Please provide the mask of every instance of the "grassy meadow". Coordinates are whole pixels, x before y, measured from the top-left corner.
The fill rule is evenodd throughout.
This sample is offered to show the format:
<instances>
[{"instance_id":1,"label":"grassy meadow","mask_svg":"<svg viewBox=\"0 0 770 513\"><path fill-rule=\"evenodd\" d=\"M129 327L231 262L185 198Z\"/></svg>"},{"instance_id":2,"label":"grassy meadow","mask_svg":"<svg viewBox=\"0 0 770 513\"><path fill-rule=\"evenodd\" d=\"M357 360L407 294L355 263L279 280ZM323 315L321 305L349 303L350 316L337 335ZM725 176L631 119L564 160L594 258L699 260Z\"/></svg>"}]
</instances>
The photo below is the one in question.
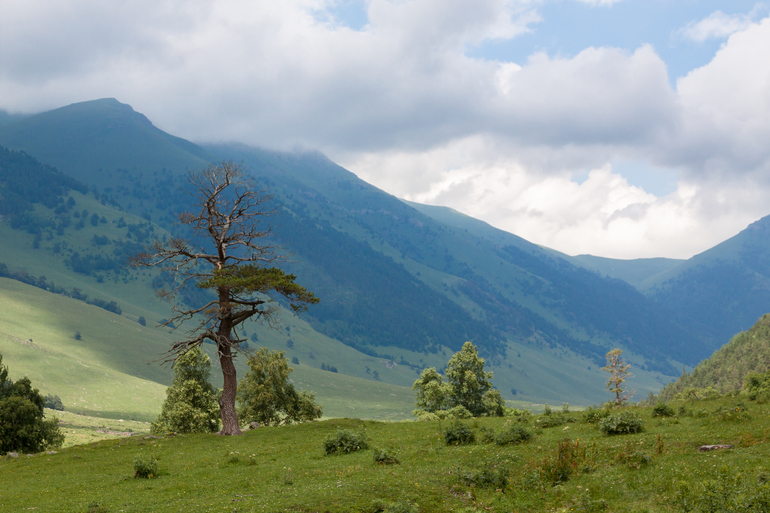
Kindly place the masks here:
<instances>
[{"instance_id":1,"label":"grassy meadow","mask_svg":"<svg viewBox=\"0 0 770 513\"><path fill-rule=\"evenodd\" d=\"M211 435L184 435L153 437L145 433L61 449L56 453L0 459L3 511L112 512L202 511L241 512L433 511L602 511L625 512L666 511L766 511L770 505L769 462L770 410L768 405L740 401L740 397L725 397L716 400L685 403L674 417L653 418L652 408L630 407L623 410L639 414L645 430L635 434L604 436L584 412L534 416L521 423L515 417L470 419L460 422L476 433L475 443L449 447L443 439L450 422L387 422L335 419L293 426L260 428L237 438ZM342 455L324 456L323 441L338 429L363 430L371 446L391 452L400 462L388 465L375 463L372 449ZM499 433L515 425L523 426L535 435L520 445L499 445L484 442L485 433ZM151 479L133 478L135 459L149 460L157 457L159 477ZM700 452L699 447L708 444L731 444L734 448Z\"/></svg>"}]
</instances>

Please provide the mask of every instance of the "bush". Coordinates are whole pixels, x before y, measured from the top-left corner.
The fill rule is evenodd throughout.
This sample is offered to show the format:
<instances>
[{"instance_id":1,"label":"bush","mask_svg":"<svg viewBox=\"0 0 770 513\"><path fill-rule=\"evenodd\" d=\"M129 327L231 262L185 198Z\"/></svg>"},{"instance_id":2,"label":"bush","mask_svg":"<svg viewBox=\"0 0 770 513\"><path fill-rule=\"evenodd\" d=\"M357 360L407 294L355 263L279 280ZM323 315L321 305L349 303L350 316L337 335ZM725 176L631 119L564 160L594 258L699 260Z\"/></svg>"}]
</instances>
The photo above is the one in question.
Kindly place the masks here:
<instances>
[{"instance_id":1,"label":"bush","mask_svg":"<svg viewBox=\"0 0 770 513\"><path fill-rule=\"evenodd\" d=\"M582 470L586 471L591 468L591 463L588 459L586 452L585 447L580 445L580 440L573 442L568 438L557 442L557 447L553 454L540 461L536 466L539 476L539 482L545 482L555 485L567 481L573 474Z\"/></svg>"},{"instance_id":2,"label":"bush","mask_svg":"<svg viewBox=\"0 0 770 513\"><path fill-rule=\"evenodd\" d=\"M64 441L64 437L59 428L57 418L45 420L44 404L45 400L38 390L32 387L31 382L27 377L22 378L15 382L8 379L8 368L2 364L2 355L0 355L0 454L15 452L37 453L51 447L60 447Z\"/></svg>"},{"instance_id":3,"label":"bush","mask_svg":"<svg viewBox=\"0 0 770 513\"><path fill-rule=\"evenodd\" d=\"M674 409L670 406L661 402L659 402L653 407L652 414L653 417L671 417L675 415Z\"/></svg>"},{"instance_id":4,"label":"bush","mask_svg":"<svg viewBox=\"0 0 770 513\"><path fill-rule=\"evenodd\" d=\"M340 453L347 454L361 450L369 449L367 438L363 430L356 432L346 429L337 428L336 433L325 439L323 443L325 455L331 455Z\"/></svg>"},{"instance_id":5,"label":"bush","mask_svg":"<svg viewBox=\"0 0 770 513\"><path fill-rule=\"evenodd\" d=\"M643 424L641 419L636 413L630 412L623 412L617 415L610 415L601 421L599 427L603 434L607 436L614 435L636 433L643 430Z\"/></svg>"},{"instance_id":6,"label":"bush","mask_svg":"<svg viewBox=\"0 0 770 513\"><path fill-rule=\"evenodd\" d=\"M373 459L374 463L384 465L398 464L399 462L395 454L392 450L384 449L378 449L374 448L373 451Z\"/></svg>"},{"instance_id":7,"label":"bush","mask_svg":"<svg viewBox=\"0 0 770 513\"><path fill-rule=\"evenodd\" d=\"M552 414L545 416L541 418L536 421L538 426L542 428L547 428L559 426L569 422L575 422L574 420L560 413L558 414Z\"/></svg>"},{"instance_id":8,"label":"bush","mask_svg":"<svg viewBox=\"0 0 770 513\"><path fill-rule=\"evenodd\" d=\"M148 461L137 455L134 460L134 478L154 478L158 476L158 459L153 455L151 455Z\"/></svg>"},{"instance_id":9,"label":"bush","mask_svg":"<svg viewBox=\"0 0 770 513\"><path fill-rule=\"evenodd\" d=\"M166 391L167 397L163 404L161 414L151 426L151 432L156 434L169 432L186 433L213 433L219 429L220 414L215 391L209 381L211 364L209 357L197 347L180 356L174 364L175 376L171 385Z\"/></svg>"},{"instance_id":10,"label":"bush","mask_svg":"<svg viewBox=\"0 0 770 513\"><path fill-rule=\"evenodd\" d=\"M237 412L244 422L254 421L264 425L275 425L299 423L313 420L322 417L322 407L315 403L315 394L307 391L297 391L289 379L289 375L292 371L282 351L270 351L266 348L262 348L248 358L249 372L239 381L237 396L240 406Z\"/></svg>"},{"instance_id":11,"label":"bush","mask_svg":"<svg viewBox=\"0 0 770 513\"><path fill-rule=\"evenodd\" d=\"M488 468L476 471L459 471L459 478L468 486L480 488L488 488L498 490L505 490L510 481L510 470L504 467L498 468Z\"/></svg>"},{"instance_id":12,"label":"bush","mask_svg":"<svg viewBox=\"0 0 770 513\"><path fill-rule=\"evenodd\" d=\"M57 395L53 395L47 394L44 399L45 400L44 407L47 408L60 411L64 411L64 406L59 396Z\"/></svg>"},{"instance_id":13,"label":"bush","mask_svg":"<svg viewBox=\"0 0 770 513\"><path fill-rule=\"evenodd\" d=\"M610 415L610 410L602 408L597 408L589 407L583 414L583 418L584 422L591 424L597 424L603 419Z\"/></svg>"},{"instance_id":14,"label":"bush","mask_svg":"<svg viewBox=\"0 0 770 513\"><path fill-rule=\"evenodd\" d=\"M373 501L369 511L373 513L419 513L419 510L418 506L407 500L400 500L395 502L378 499Z\"/></svg>"},{"instance_id":15,"label":"bush","mask_svg":"<svg viewBox=\"0 0 770 513\"><path fill-rule=\"evenodd\" d=\"M447 445L467 445L475 442L475 433L466 425L460 422L455 421L445 430L444 434L445 440Z\"/></svg>"},{"instance_id":16,"label":"bush","mask_svg":"<svg viewBox=\"0 0 770 513\"><path fill-rule=\"evenodd\" d=\"M517 445L529 440L534 436L531 432L521 425L511 425L500 432L495 439L495 443L500 446L509 445Z\"/></svg>"}]
</instances>

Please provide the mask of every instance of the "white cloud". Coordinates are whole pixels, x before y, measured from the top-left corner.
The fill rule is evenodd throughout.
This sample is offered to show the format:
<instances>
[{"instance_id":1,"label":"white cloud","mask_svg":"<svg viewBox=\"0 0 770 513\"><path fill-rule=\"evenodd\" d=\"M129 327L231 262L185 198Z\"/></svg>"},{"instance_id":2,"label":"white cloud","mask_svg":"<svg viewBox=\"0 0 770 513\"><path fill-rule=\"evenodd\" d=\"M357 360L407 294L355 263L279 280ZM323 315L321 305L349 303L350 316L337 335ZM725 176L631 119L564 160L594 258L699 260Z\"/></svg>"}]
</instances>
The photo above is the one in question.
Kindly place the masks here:
<instances>
[{"instance_id":1,"label":"white cloud","mask_svg":"<svg viewBox=\"0 0 770 513\"><path fill-rule=\"evenodd\" d=\"M697 42L702 42L708 39L720 39L725 38L734 33L744 30L752 24L751 16L743 14L728 15L720 11L716 11L700 21L690 23L679 31L681 37Z\"/></svg>"},{"instance_id":2,"label":"white cloud","mask_svg":"<svg viewBox=\"0 0 770 513\"><path fill-rule=\"evenodd\" d=\"M334 5L334 0L288 0L262 3L243 0L102 2L79 0L53 2L9 0L3 4L3 29L0 33L0 107L16 111L38 110L101 97L114 97L135 107L168 132L196 140L231 140L276 147L302 145L319 148L366 179L399 196L435 204L446 204L540 243L566 251L631 256L686 255L720 241L722 224L734 229L768 212L760 193L770 188L770 19L736 26L712 15L697 34L732 34L711 62L670 86L665 63L650 45L631 52L609 47L587 48L572 57L535 53L525 62L495 62L467 57L468 46L520 36L539 23L538 0L369 0L367 25L360 31L319 20L318 13ZM659 199L632 185L606 165L618 161L646 162L659 168L676 170L683 178L676 193ZM587 180L577 185L571 177L589 172ZM600 0L586 3L608 6L616 2ZM721 199L711 189L726 191Z\"/></svg>"},{"instance_id":3,"label":"white cloud","mask_svg":"<svg viewBox=\"0 0 770 513\"><path fill-rule=\"evenodd\" d=\"M575 1L593 6L611 6L624 0L577 0Z\"/></svg>"}]
</instances>

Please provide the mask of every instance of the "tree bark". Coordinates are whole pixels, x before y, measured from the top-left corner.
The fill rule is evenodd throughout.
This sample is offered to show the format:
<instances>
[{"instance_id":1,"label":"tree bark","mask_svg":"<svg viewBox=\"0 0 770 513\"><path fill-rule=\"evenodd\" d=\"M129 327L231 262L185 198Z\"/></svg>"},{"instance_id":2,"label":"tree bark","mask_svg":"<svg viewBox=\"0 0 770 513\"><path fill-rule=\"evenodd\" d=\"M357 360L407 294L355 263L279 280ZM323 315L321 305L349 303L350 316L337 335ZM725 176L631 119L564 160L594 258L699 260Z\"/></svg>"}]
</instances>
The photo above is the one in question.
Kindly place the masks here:
<instances>
[{"instance_id":1,"label":"tree bark","mask_svg":"<svg viewBox=\"0 0 770 513\"><path fill-rule=\"evenodd\" d=\"M235 401L237 390L237 382L236 371L232 356L231 348L229 346L219 347L220 363L224 378L223 391L219 401L222 424L222 429L216 434L221 435L242 435L239 425L237 413L235 410Z\"/></svg>"}]
</instances>

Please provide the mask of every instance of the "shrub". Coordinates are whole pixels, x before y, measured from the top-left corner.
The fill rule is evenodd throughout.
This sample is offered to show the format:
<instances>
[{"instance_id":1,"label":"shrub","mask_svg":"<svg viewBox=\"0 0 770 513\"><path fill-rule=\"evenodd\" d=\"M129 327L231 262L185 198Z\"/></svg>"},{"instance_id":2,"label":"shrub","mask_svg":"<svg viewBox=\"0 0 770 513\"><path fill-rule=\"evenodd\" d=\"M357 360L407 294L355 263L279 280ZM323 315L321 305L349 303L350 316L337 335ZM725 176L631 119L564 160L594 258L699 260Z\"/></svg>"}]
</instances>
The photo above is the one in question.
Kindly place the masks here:
<instances>
[{"instance_id":1,"label":"shrub","mask_svg":"<svg viewBox=\"0 0 770 513\"><path fill-rule=\"evenodd\" d=\"M601 408L595 408L591 406L583 413L583 418L584 422L591 424L597 424L603 419L609 416L611 412L607 409Z\"/></svg>"},{"instance_id":2,"label":"shrub","mask_svg":"<svg viewBox=\"0 0 770 513\"><path fill-rule=\"evenodd\" d=\"M622 412L617 415L611 415L603 419L600 423L599 428L605 436L614 435L636 433L643 430L643 424L641 419L636 413L630 412Z\"/></svg>"},{"instance_id":3,"label":"shrub","mask_svg":"<svg viewBox=\"0 0 770 513\"><path fill-rule=\"evenodd\" d=\"M134 478L154 478L158 476L158 459L152 454L148 460L144 459L137 455L134 460Z\"/></svg>"},{"instance_id":4,"label":"shrub","mask_svg":"<svg viewBox=\"0 0 770 513\"><path fill-rule=\"evenodd\" d=\"M475 433L466 425L460 422L456 421L446 428L444 434L446 445L467 445L475 442Z\"/></svg>"},{"instance_id":5,"label":"shrub","mask_svg":"<svg viewBox=\"0 0 770 513\"><path fill-rule=\"evenodd\" d=\"M720 406L714 413L721 421L732 422L738 422L746 420L750 418L746 410L748 410L743 402L739 402L730 407Z\"/></svg>"},{"instance_id":6,"label":"shrub","mask_svg":"<svg viewBox=\"0 0 770 513\"><path fill-rule=\"evenodd\" d=\"M481 442L487 444L495 442L496 438L495 432L491 428L483 427L480 430Z\"/></svg>"},{"instance_id":7,"label":"shrub","mask_svg":"<svg viewBox=\"0 0 770 513\"><path fill-rule=\"evenodd\" d=\"M212 433L217 431L219 427L220 414L215 391L209 381L211 364L209 357L197 347L178 357L174 364L174 371L175 375L171 386L166 391L167 397L163 404L161 413L151 427L151 432L156 434L169 432L186 433Z\"/></svg>"},{"instance_id":8,"label":"shrub","mask_svg":"<svg viewBox=\"0 0 770 513\"><path fill-rule=\"evenodd\" d=\"M542 428L547 428L559 426L569 422L574 422L574 420L567 417L562 414L551 414L536 420L538 426Z\"/></svg>"},{"instance_id":9,"label":"shrub","mask_svg":"<svg viewBox=\"0 0 770 513\"><path fill-rule=\"evenodd\" d=\"M579 441L572 442L569 438L557 442L557 447L553 454L540 461L537 465L537 469L540 475L540 482L545 482L555 485L567 481L575 473L583 469L589 468L585 447L580 445Z\"/></svg>"},{"instance_id":10,"label":"shrub","mask_svg":"<svg viewBox=\"0 0 770 513\"><path fill-rule=\"evenodd\" d=\"M499 433L495 439L495 443L500 446L507 445L515 445L520 444L529 440L533 437L532 433L524 427L520 425L513 425L506 427Z\"/></svg>"},{"instance_id":11,"label":"shrub","mask_svg":"<svg viewBox=\"0 0 770 513\"><path fill-rule=\"evenodd\" d=\"M361 450L368 449L369 445L364 431L362 430L355 432L351 430L337 428L335 434L330 436L323 441L325 455L331 455L340 453L347 454Z\"/></svg>"},{"instance_id":12,"label":"shrub","mask_svg":"<svg viewBox=\"0 0 770 513\"><path fill-rule=\"evenodd\" d=\"M373 513L419 513L419 510L418 506L407 500L400 500L395 502L378 499L373 501L369 511Z\"/></svg>"},{"instance_id":13,"label":"shrub","mask_svg":"<svg viewBox=\"0 0 770 513\"><path fill-rule=\"evenodd\" d=\"M374 463L384 465L398 464L399 462L395 454L392 450L386 449L379 449L375 448L373 451L373 459Z\"/></svg>"},{"instance_id":14,"label":"shrub","mask_svg":"<svg viewBox=\"0 0 770 513\"><path fill-rule=\"evenodd\" d=\"M45 402L44 406L47 408L60 411L64 411L64 406L59 396L57 395L51 395L49 394L44 397Z\"/></svg>"},{"instance_id":15,"label":"shrub","mask_svg":"<svg viewBox=\"0 0 770 513\"><path fill-rule=\"evenodd\" d=\"M653 407L652 414L653 417L671 417L675 415L674 409L670 406L661 402L659 402Z\"/></svg>"},{"instance_id":16,"label":"shrub","mask_svg":"<svg viewBox=\"0 0 770 513\"><path fill-rule=\"evenodd\" d=\"M510 469L503 467L498 468L490 468L474 471L475 470L459 471L459 478L468 486L473 486L479 488L489 488L499 490L505 490L510 481Z\"/></svg>"},{"instance_id":17,"label":"shrub","mask_svg":"<svg viewBox=\"0 0 770 513\"><path fill-rule=\"evenodd\" d=\"M264 425L277 425L307 422L322 417L322 407L315 402L315 394L307 391L297 391L289 378L289 374L293 371L289 366L283 351L270 351L266 348L261 348L247 359L249 370L239 382L237 396L240 406L237 412L244 422L256 421Z\"/></svg>"}]
</instances>

